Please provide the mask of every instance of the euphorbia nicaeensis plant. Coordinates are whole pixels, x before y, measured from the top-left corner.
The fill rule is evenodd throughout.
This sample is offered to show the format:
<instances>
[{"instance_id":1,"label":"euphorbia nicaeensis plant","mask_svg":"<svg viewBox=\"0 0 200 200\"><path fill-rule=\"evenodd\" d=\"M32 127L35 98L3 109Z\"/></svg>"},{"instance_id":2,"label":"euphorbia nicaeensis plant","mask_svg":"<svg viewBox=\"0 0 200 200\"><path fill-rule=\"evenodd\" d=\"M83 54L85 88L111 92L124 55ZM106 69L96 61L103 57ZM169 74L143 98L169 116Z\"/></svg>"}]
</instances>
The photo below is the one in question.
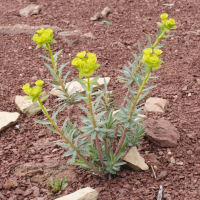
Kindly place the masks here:
<instances>
[{"instance_id":1,"label":"euphorbia nicaeensis plant","mask_svg":"<svg viewBox=\"0 0 200 200\"><path fill-rule=\"evenodd\" d=\"M118 77L119 81L123 82L127 92L122 105L116 106L112 92L107 90L107 84L104 80L104 88L97 91L93 90L94 86L98 84L99 75L95 77L91 78L92 74L101 66L98 63L96 55L92 53L83 51L77 54L77 57L73 59L71 64L79 69L79 78L74 78L85 89L86 93L82 94L74 89L69 89L70 84L66 84L66 80L70 72L68 72L63 78L62 73L63 68L70 63L62 64L58 70L57 63L57 58L62 49L53 55L51 49L51 45L56 42L53 38L53 31L50 29L39 29L32 39L37 43L37 48L43 47L50 56L39 55L51 63L52 67L49 64L45 63L53 76L53 80L48 80L50 84L63 95L58 99L60 107L50 116L49 112L42 103L48 96L44 96L45 92L42 90L43 80L36 81L35 87L31 88L28 82L23 87L24 92L28 95L27 99L32 99L33 103L38 101L40 105L37 109L41 109L46 116L46 120L36 120L36 122L43 124L51 131L61 136L62 140L56 143L66 149L64 156L70 157L69 161L76 165L80 165L84 168L96 174L105 179L111 174L115 174L120 170L120 166L125 164L123 158L129 150L131 146L135 146L139 144L144 134L144 126L135 120L143 108L140 102L154 86L149 86L148 82L151 77L151 72L160 68L163 62L160 58L163 52L161 49L165 44L159 44L161 39L173 36L165 34L176 28L176 23L174 19L167 19L169 15L165 13L160 16L162 21L157 23L160 29L154 44L151 43L151 38L148 34L148 47L142 50L141 46L138 42L139 52L139 56L134 54L135 60L133 63L128 62L129 66L125 66L121 72L122 76ZM84 126L78 127L77 123L72 123L68 116L61 126L56 117L61 109L62 110L67 106L75 104L79 102L78 106L85 112L85 115L80 117ZM93 102L91 99L92 95L97 97ZM119 111L114 113L114 108L118 107ZM135 83L137 86L137 90L132 89ZM80 101L83 101L88 105L86 106L80 103Z\"/></svg>"}]
</instances>

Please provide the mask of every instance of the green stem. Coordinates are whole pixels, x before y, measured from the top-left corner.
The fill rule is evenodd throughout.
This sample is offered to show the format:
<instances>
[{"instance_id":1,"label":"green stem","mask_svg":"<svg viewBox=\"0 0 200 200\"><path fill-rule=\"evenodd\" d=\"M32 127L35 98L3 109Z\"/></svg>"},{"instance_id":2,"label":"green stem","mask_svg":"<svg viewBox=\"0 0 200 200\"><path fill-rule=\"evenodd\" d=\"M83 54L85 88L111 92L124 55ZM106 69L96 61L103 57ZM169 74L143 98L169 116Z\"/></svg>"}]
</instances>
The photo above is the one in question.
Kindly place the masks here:
<instances>
[{"instance_id":1,"label":"green stem","mask_svg":"<svg viewBox=\"0 0 200 200\"><path fill-rule=\"evenodd\" d=\"M94 128L95 128L97 127L96 122L94 118L94 114L93 113L91 100L90 87L90 78L89 75L87 79L88 91L88 104L90 113L90 117L91 117ZM103 159L100 148L100 144L98 136L96 134L96 146L99 156L99 157L101 161L103 170L104 170L104 164Z\"/></svg>"},{"instance_id":2,"label":"green stem","mask_svg":"<svg viewBox=\"0 0 200 200\"><path fill-rule=\"evenodd\" d=\"M137 102L142 91L145 84L149 77L150 73L148 73L145 78L141 86L135 99L132 107L130 112L128 121L129 121L132 115L136 105L137 105ZM126 129L125 127L121 138L122 139L120 139L118 147L116 151L115 152L115 156L118 154L122 146L123 142L125 138L126 133Z\"/></svg>"},{"instance_id":3,"label":"green stem","mask_svg":"<svg viewBox=\"0 0 200 200\"><path fill-rule=\"evenodd\" d=\"M164 37L165 31L163 31L161 35L157 38L156 42L153 44L153 47L155 47L158 43L160 40L161 38L162 40L163 35Z\"/></svg>"},{"instance_id":4,"label":"green stem","mask_svg":"<svg viewBox=\"0 0 200 200\"><path fill-rule=\"evenodd\" d=\"M46 116L57 131L62 138L68 143L69 143L72 148L77 151L78 156L79 156L86 162L88 166L90 166L92 170L96 172L98 175L104 179L107 179L90 163L89 163L87 159L82 155L81 154L79 149L74 146L72 142L69 142L71 141L67 139L62 133L62 132L57 126L49 115L42 103L40 99L38 99L39 105L40 103L41 108Z\"/></svg>"},{"instance_id":5,"label":"green stem","mask_svg":"<svg viewBox=\"0 0 200 200\"><path fill-rule=\"evenodd\" d=\"M51 59L52 64L55 72L57 72L57 69L55 64L53 55L49 44L45 45L47 46Z\"/></svg>"},{"instance_id":6,"label":"green stem","mask_svg":"<svg viewBox=\"0 0 200 200\"><path fill-rule=\"evenodd\" d=\"M132 116L133 112L138 100L140 95L142 92L143 88L146 83L147 79L148 80L150 73L148 73L143 81L142 85L141 86L135 99L133 105L131 109L131 111L129 115L129 120L131 116Z\"/></svg>"}]
</instances>

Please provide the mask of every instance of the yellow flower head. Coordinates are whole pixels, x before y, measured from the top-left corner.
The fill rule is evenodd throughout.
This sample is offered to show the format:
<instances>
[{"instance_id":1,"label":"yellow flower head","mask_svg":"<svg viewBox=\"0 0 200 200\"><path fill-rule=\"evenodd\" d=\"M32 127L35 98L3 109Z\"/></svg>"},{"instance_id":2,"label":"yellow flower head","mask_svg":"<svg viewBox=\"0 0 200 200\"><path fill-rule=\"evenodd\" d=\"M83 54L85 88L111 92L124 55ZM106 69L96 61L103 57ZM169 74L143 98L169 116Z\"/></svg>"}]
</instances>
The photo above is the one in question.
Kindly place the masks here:
<instances>
[{"instance_id":1,"label":"yellow flower head","mask_svg":"<svg viewBox=\"0 0 200 200\"><path fill-rule=\"evenodd\" d=\"M30 96L37 97L35 96L39 96L40 92L41 94L42 88L41 86L36 86L34 87L33 87L30 93Z\"/></svg>"},{"instance_id":2,"label":"yellow flower head","mask_svg":"<svg viewBox=\"0 0 200 200\"><path fill-rule=\"evenodd\" d=\"M159 49L155 49L153 50L156 55L159 55L163 53L163 51Z\"/></svg>"},{"instance_id":3,"label":"yellow flower head","mask_svg":"<svg viewBox=\"0 0 200 200\"><path fill-rule=\"evenodd\" d=\"M160 15L160 17L163 21L164 20L168 18L168 14L166 13L164 13Z\"/></svg>"},{"instance_id":4,"label":"yellow flower head","mask_svg":"<svg viewBox=\"0 0 200 200\"><path fill-rule=\"evenodd\" d=\"M31 84L27 83L22 87L23 91L27 94L30 94L31 90L30 85Z\"/></svg>"},{"instance_id":5,"label":"yellow flower head","mask_svg":"<svg viewBox=\"0 0 200 200\"><path fill-rule=\"evenodd\" d=\"M91 56L93 57L89 57L87 60L88 63L90 64L94 64L98 61L97 60L96 56Z\"/></svg>"},{"instance_id":6,"label":"yellow flower head","mask_svg":"<svg viewBox=\"0 0 200 200\"><path fill-rule=\"evenodd\" d=\"M92 57L96 57L97 56L93 53L87 53L88 58Z\"/></svg>"},{"instance_id":7,"label":"yellow flower head","mask_svg":"<svg viewBox=\"0 0 200 200\"><path fill-rule=\"evenodd\" d=\"M147 48L142 51L146 54L151 54L152 53L152 49L151 48Z\"/></svg>"},{"instance_id":8,"label":"yellow flower head","mask_svg":"<svg viewBox=\"0 0 200 200\"><path fill-rule=\"evenodd\" d=\"M176 25L176 23L174 19L172 18L170 18L169 21L170 26L172 26Z\"/></svg>"},{"instance_id":9,"label":"yellow flower head","mask_svg":"<svg viewBox=\"0 0 200 200\"><path fill-rule=\"evenodd\" d=\"M148 61L150 57L150 54L144 54L143 56L143 60L146 61Z\"/></svg>"},{"instance_id":10,"label":"yellow flower head","mask_svg":"<svg viewBox=\"0 0 200 200\"><path fill-rule=\"evenodd\" d=\"M35 83L36 86L42 86L44 82L43 80L37 80Z\"/></svg>"},{"instance_id":11,"label":"yellow flower head","mask_svg":"<svg viewBox=\"0 0 200 200\"><path fill-rule=\"evenodd\" d=\"M43 28L39 30L36 32L40 34L40 37L38 34L34 34L33 38L33 42L34 40L37 44L41 45L45 44L50 43L53 38L53 30L51 29L46 29L46 30Z\"/></svg>"},{"instance_id":12,"label":"yellow flower head","mask_svg":"<svg viewBox=\"0 0 200 200\"><path fill-rule=\"evenodd\" d=\"M79 58L74 58L72 61L72 65L77 66L81 64L82 60Z\"/></svg>"},{"instance_id":13,"label":"yellow flower head","mask_svg":"<svg viewBox=\"0 0 200 200\"><path fill-rule=\"evenodd\" d=\"M154 65L158 63L160 59L159 60L159 56L152 54L149 59L150 62L152 62L150 63Z\"/></svg>"},{"instance_id":14,"label":"yellow flower head","mask_svg":"<svg viewBox=\"0 0 200 200\"><path fill-rule=\"evenodd\" d=\"M36 31L37 33L42 34L43 34L45 29L44 28L40 28L42 29Z\"/></svg>"},{"instance_id":15,"label":"yellow flower head","mask_svg":"<svg viewBox=\"0 0 200 200\"><path fill-rule=\"evenodd\" d=\"M162 20L163 24L169 29L174 28L174 27L176 24L175 20L171 18L168 20L166 19Z\"/></svg>"},{"instance_id":16,"label":"yellow flower head","mask_svg":"<svg viewBox=\"0 0 200 200\"><path fill-rule=\"evenodd\" d=\"M77 53L77 57L82 58L84 58L86 54L86 51L81 51L83 52Z\"/></svg>"},{"instance_id":17,"label":"yellow flower head","mask_svg":"<svg viewBox=\"0 0 200 200\"><path fill-rule=\"evenodd\" d=\"M91 76L94 72L95 70L99 68L99 66L101 65L97 64L97 58L95 54L91 53L87 53L88 58L85 58L86 52L87 51L84 51L77 54L77 56L79 58L74 58L72 61L72 65L76 66L79 71L79 77L82 78L85 76Z\"/></svg>"}]
</instances>

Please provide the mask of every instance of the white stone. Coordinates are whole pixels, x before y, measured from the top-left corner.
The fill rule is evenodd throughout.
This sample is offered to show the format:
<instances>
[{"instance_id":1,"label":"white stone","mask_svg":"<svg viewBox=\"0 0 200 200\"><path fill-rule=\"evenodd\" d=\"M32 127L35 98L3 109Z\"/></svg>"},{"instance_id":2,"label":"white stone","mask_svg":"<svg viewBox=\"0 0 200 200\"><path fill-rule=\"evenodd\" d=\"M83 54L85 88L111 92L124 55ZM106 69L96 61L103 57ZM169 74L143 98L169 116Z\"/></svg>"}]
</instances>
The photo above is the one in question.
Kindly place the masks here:
<instances>
[{"instance_id":1,"label":"white stone","mask_svg":"<svg viewBox=\"0 0 200 200\"><path fill-rule=\"evenodd\" d=\"M144 159L139 153L136 147L134 146L132 147L131 148L127 154L124 158L123 160L127 162L127 165L135 170L139 171L144 170L148 170L149 168L147 164L146 164Z\"/></svg>"},{"instance_id":2,"label":"white stone","mask_svg":"<svg viewBox=\"0 0 200 200\"><path fill-rule=\"evenodd\" d=\"M0 132L13 125L16 123L20 115L18 112L0 112Z\"/></svg>"},{"instance_id":3,"label":"white stone","mask_svg":"<svg viewBox=\"0 0 200 200\"><path fill-rule=\"evenodd\" d=\"M170 162L174 164L176 163L174 157L170 157Z\"/></svg>"},{"instance_id":4,"label":"white stone","mask_svg":"<svg viewBox=\"0 0 200 200\"><path fill-rule=\"evenodd\" d=\"M54 200L97 200L98 192L95 190L89 187L88 187L81 189L76 191L76 192L70 194L56 199Z\"/></svg>"},{"instance_id":5,"label":"white stone","mask_svg":"<svg viewBox=\"0 0 200 200\"><path fill-rule=\"evenodd\" d=\"M159 112L164 113L167 108L168 102L168 100L154 97L151 97L147 99L145 106L145 111L150 112Z\"/></svg>"},{"instance_id":6,"label":"white stone","mask_svg":"<svg viewBox=\"0 0 200 200\"><path fill-rule=\"evenodd\" d=\"M28 117L30 117L34 116L42 111L43 110L38 110L32 111L29 109L33 108L40 107L40 104L38 102L33 104L32 101L33 100L26 100L26 97L28 96L16 96L15 99L15 103L18 109Z\"/></svg>"},{"instance_id":7,"label":"white stone","mask_svg":"<svg viewBox=\"0 0 200 200\"><path fill-rule=\"evenodd\" d=\"M69 92L71 92L75 87L74 94L77 91L81 92L79 93L84 93L85 91L84 89L79 82L75 81L70 84L68 90L69 88ZM54 89L51 90L50 94L54 95L58 97L63 97L63 96L60 91L54 88ZM104 78L99 78L98 80L99 86L93 86L93 91L98 89L98 88L103 86L104 84ZM105 79L108 86L110 79L110 77L105 77ZM67 87L69 83L66 83L66 87ZM86 80L88 79L84 79L82 80ZM93 79L92 77L91 80Z\"/></svg>"},{"instance_id":8,"label":"white stone","mask_svg":"<svg viewBox=\"0 0 200 200\"><path fill-rule=\"evenodd\" d=\"M135 121L140 122L142 122L147 119L147 116L146 115L138 114L139 118L136 118ZM113 112L113 115L117 114L120 110L117 110Z\"/></svg>"},{"instance_id":9,"label":"white stone","mask_svg":"<svg viewBox=\"0 0 200 200\"><path fill-rule=\"evenodd\" d=\"M32 4L30 4L30 5L26 7L23 9L22 8L19 12L21 17L22 16L28 17L30 15L38 14L40 11L42 7L43 6Z\"/></svg>"}]
</instances>

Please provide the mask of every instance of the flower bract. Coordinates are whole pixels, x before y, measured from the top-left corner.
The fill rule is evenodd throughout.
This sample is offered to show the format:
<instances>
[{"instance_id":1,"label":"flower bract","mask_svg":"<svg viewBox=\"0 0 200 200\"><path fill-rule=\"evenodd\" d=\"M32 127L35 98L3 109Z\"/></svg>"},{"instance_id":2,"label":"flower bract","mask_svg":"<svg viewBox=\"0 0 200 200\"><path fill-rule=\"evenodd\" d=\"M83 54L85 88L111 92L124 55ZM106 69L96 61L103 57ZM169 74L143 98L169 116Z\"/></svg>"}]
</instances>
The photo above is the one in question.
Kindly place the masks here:
<instances>
[{"instance_id":1,"label":"flower bract","mask_svg":"<svg viewBox=\"0 0 200 200\"><path fill-rule=\"evenodd\" d=\"M76 66L79 71L79 77L81 78L85 76L91 76L94 72L94 71L101 65L97 64L97 58L95 54L91 53L87 53L88 58L84 58L86 54L86 52L84 51L77 54L77 56L79 58L74 58L72 61L72 65Z\"/></svg>"},{"instance_id":2,"label":"flower bract","mask_svg":"<svg viewBox=\"0 0 200 200\"><path fill-rule=\"evenodd\" d=\"M53 30L51 29L45 29L43 28L39 30L36 32L40 34L41 35L35 34L34 33L33 40L34 41L38 44L40 45L47 44L51 42L53 38Z\"/></svg>"}]
</instances>

